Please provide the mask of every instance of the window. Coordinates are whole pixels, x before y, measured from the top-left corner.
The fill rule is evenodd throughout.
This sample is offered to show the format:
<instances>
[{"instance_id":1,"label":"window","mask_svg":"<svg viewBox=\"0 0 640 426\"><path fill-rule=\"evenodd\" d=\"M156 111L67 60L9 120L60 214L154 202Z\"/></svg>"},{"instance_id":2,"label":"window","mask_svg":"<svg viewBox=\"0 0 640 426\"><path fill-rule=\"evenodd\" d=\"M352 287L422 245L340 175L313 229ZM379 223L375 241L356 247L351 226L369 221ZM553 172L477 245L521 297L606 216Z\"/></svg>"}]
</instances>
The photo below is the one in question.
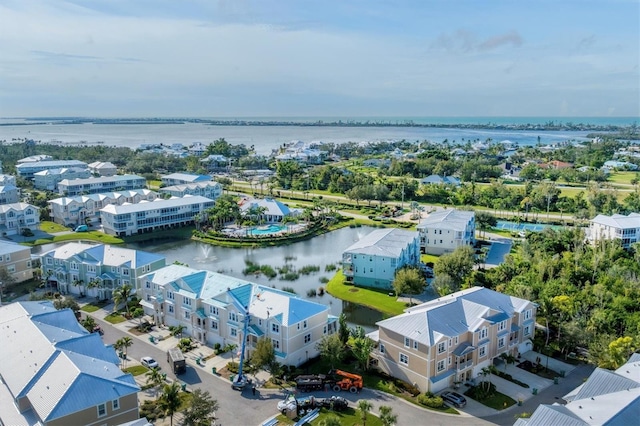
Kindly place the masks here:
<instances>
[{"instance_id":1,"label":"window","mask_svg":"<svg viewBox=\"0 0 640 426\"><path fill-rule=\"evenodd\" d=\"M405 337L404 340L404 346L406 347L410 347L410 339L407 337Z\"/></svg>"},{"instance_id":2,"label":"window","mask_svg":"<svg viewBox=\"0 0 640 426\"><path fill-rule=\"evenodd\" d=\"M217 307L211 306L210 307L210 314L215 315L219 315L219 311Z\"/></svg>"},{"instance_id":3,"label":"window","mask_svg":"<svg viewBox=\"0 0 640 426\"><path fill-rule=\"evenodd\" d=\"M379 347L379 352L382 354L386 353L385 352L385 348L384 344L380 344Z\"/></svg>"},{"instance_id":4,"label":"window","mask_svg":"<svg viewBox=\"0 0 640 426\"><path fill-rule=\"evenodd\" d=\"M106 404L104 403L102 403L98 405L97 408L98 417L101 417L106 416L107 412L106 411Z\"/></svg>"},{"instance_id":5,"label":"window","mask_svg":"<svg viewBox=\"0 0 640 426\"><path fill-rule=\"evenodd\" d=\"M122 275L128 276L129 274L129 269L127 268L122 268Z\"/></svg>"},{"instance_id":6,"label":"window","mask_svg":"<svg viewBox=\"0 0 640 426\"><path fill-rule=\"evenodd\" d=\"M7 271L7 272L11 273L15 273L16 271L15 265L9 265L6 267Z\"/></svg>"},{"instance_id":7,"label":"window","mask_svg":"<svg viewBox=\"0 0 640 426\"><path fill-rule=\"evenodd\" d=\"M46 263L49 265L52 265L53 263L53 259L49 257L46 259ZM1 258L0 260L1 262Z\"/></svg>"},{"instance_id":8,"label":"window","mask_svg":"<svg viewBox=\"0 0 640 426\"><path fill-rule=\"evenodd\" d=\"M174 293L170 291L168 291L167 294L167 299L172 300L174 300Z\"/></svg>"},{"instance_id":9,"label":"window","mask_svg":"<svg viewBox=\"0 0 640 426\"><path fill-rule=\"evenodd\" d=\"M79 270L79 265L77 263L73 262L72 262L70 266L70 269L73 270Z\"/></svg>"},{"instance_id":10,"label":"window","mask_svg":"<svg viewBox=\"0 0 640 426\"><path fill-rule=\"evenodd\" d=\"M306 329L307 327L307 320L304 320L303 323L303 328Z\"/></svg>"},{"instance_id":11,"label":"window","mask_svg":"<svg viewBox=\"0 0 640 426\"><path fill-rule=\"evenodd\" d=\"M479 357L484 357L486 354L486 345L479 347Z\"/></svg>"},{"instance_id":12,"label":"window","mask_svg":"<svg viewBox=\"0 0 640 426\"><path fill-rule=\"evenodd\" d=\"M400 353L399 356L399 361L401 364L408 365L408 356L406 354Z\"/></svg>"},{"instance_id":13,"label":"window","mask_svg":"<svg viewBox=\"0 0 640 426\"><path fill-rule=\"evenodd\" d=\"M437 372L441 372L445 370L446 366L446 360L441 360L437 362Z\"/></svg>"},{"instance_id":14,"label":"window","mask_svg":"<svg viewBox=\"0 0 640 426\"><path fill-rule=\"evenodd\" d=\"M530 327L532 326L528 325L524 327L524 336L529 336L531 332L531 328Z\"/></svg>"},{"instance_id":15,"label":"window","mask_svg":"<svg viewBox=\"0 0 640 426\"><path fill-rule=\"evenodd\" d=\"M96 271L96 266L94 265L87 265L87 272L95 273Z\"/></svg>"},{"instance_id":16,"label":"window","mask_svg":"<svg viewBox=\"0 0 640 426\"><path fill-rule=\"evenodd\" d=\"M112 400L112 410L114 411L119 409L120 407L119 403L119 399L114 399L116 400Z\"/></svg>"},{"instance_id":17,"label":"window","mask_svg":"<svg viewBox=\"0 0 640 426\"><path fill-rule=\"evenodd\" d=\"M500 337L498 340L498 348L501 348L505 346L505 337Z\"/></svg>"},{"instance_id":18,"label":"window","mask_svg":"<svg viewBox=\"0 0 640 426\"><path fill-rule=\"evenodd\" d=\"M439 343L438 344L438 352L439 354L445 352L446 350L446 342L441 342Z\"/></svg>"},{"instance_id":19,"label":"window","mask_svg":"<svg viewBox=\"0 0 640 426\"><path fill-rule=\"evenodd\" d=\"M184 318L186 319L190 319L190 311L184 311Z\"/></svg>"},{"instance_id":20,"label":"window","mask_svg":"<svg viewBox=\"0 0 640 426\"><path fill-rule=\"evenodd\" d=\"M192 302L191 299L185 296L183 296L183 305L190 306L191 306Z\"/></svg>"},{"instance_id":21,"label":"window","mask_svg":"<svg viewBox=\"0 0 640 426\"><path fill-rule=\"evenodd\" d=\"M531 309L524 311L524 320L528 320L531 319L532 315L532 311Z\"/></svg>"},{"instance_id":22,"label":"window","mask_svg":"<svg viewBox=\"0 0 640 426\"><path fill-rule=\"evenodd\" d=\"M480 339L484 339L487 338L488 334L488 332L487 328L482 328L479 333L479 337Z\"/></svg>"},{"instance_id":23,"label":"window","mask_svg":"<svg viewBox=\"0 0 640 426\"><path fill-rule=\"evenodd\" d=\"M214 320L211 320L211 328L214 330L218 330L218 322Z\"/></svg>"},{"instance_id":24,"label":"window","mask_svg":"<svg viewBox=\"0 0 640 426\"><path fill-rule=\"evenodd\" d=\"M237 337L237 329L233 327L231 328L230 329L230 336L233 337Z\"/></svg>"},{"instance_id":25,"label":"window","mask_svg":"<svg viewBox=\"0 0 640 426\"><path fill-rule=\"evenodd\" d=\"M506 329L506 327L507 321L505 320L506 321L501 321L498 325L498 331L502 331L502 330Z\"/></svg>"},{"instance_id":26,"label":"window","mask_svg":"<svg viewBox=\"0 0 640 426\"><path fill-rule=\"evenodd\" d=\"M280 348L279 340L273 339L272 340L272 344L274 349L279 350Z\"/></svg>"},{"instance_id":27,"label":"window","mask_svg":"<svg viewBox=\"0 0 640 426\"><path fill-rule=\"evenodd\" d=\"M304 336L304 344L307 344L311 342L311 334L309 333Z\"/></svg>"},{"instance_id":28,"label":"window","mask_svg":"<svg viewBox=\"0 0 640 426\"><path fill-rule=\"evenodd\" d=\"M237 314L234 312L229 312L229 320L231 321L236 322L238 321Z\"/></svg>"},{"instance_id":29,"label":"window","mask_svg":"<svg viewBox=\"0 0 640 426\"><path fill-rule=\"evenodd\" d=\"M168 306L168 312L172 314L174 313L174 306L170 304Z\"/></svg>"},{"instance_id":30,"label":"window","mask_svg":"<svg viewBox=\"0 0 640 426\"><path fill-rule=\"evenodd\" d=\"M323 328L323 334L327 334L327 327L326 324Z\"/></svg>"},{"instance_id":31,"label":"window","mask_svg":"<svg viewBox=\"0 0 640 426\"><path fill-rule=\"evenodd\" d=\"M279 325L274 323L272 323L272 325L271 329L272 333L279 333Z\"/></svg>"},{"instance_id":32,"label":"window","mask_svg":"<svg viewBox=\"0 0 640 426\"><path fill-rule=\"evenodd\" d=\"M418 342L414 340L413 343L413 349L418 350Z\"/></svg>"}]
</instances>

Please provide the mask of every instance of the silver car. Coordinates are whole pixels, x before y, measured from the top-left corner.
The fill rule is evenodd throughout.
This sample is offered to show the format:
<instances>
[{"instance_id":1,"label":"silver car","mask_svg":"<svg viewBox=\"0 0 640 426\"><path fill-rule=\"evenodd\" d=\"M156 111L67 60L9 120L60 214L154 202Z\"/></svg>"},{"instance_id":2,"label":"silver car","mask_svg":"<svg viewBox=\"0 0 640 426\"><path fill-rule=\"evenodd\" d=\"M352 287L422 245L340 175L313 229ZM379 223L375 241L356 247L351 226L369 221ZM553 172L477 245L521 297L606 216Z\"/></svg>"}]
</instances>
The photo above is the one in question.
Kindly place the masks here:
<instances>
[{"instance_id":1,"label":"silver car","mask_svg":"<svg viewBox=\"0 0 640 426\"><path fill-rule=\"evenodd\" d=\"M458 408L463 408L467 404L466 398L462 395L456 392L450 391L446 391L441 394L442 399L446 402Z\"/></svg>"},{"instance_id":2,"label":"silver car","mask_svg":"<svg viewBox=\"0 0 640 426\"><path fill-rule=\"evenodd\" d=\"M151 357L147 356L141 358L141 364L149 368L158 368L159 366L156 360Z\"/></svg>"}]
</instances>

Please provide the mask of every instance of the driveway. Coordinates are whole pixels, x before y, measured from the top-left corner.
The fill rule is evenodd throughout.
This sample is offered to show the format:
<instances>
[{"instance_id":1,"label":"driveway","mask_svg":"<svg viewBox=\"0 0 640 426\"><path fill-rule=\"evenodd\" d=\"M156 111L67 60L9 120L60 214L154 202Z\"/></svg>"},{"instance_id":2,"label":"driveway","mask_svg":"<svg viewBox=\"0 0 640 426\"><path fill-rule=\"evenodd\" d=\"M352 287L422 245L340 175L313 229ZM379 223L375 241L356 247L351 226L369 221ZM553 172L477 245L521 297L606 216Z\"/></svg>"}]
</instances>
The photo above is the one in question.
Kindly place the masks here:
<instances>
[{"instance_id":1,"label":"driveway","mask_svg":"<svg viewBox=\"0 0 640 426\"><path fill-rule=\"evenodd\" d=\"M486 268L489 268L497 266L504 262L505 257L510 252L512 245L512 240L507 238L500 238L496 239L491 239L491 246L485 258L485 262L484 263Z\"/></svg>"}]
</instances>

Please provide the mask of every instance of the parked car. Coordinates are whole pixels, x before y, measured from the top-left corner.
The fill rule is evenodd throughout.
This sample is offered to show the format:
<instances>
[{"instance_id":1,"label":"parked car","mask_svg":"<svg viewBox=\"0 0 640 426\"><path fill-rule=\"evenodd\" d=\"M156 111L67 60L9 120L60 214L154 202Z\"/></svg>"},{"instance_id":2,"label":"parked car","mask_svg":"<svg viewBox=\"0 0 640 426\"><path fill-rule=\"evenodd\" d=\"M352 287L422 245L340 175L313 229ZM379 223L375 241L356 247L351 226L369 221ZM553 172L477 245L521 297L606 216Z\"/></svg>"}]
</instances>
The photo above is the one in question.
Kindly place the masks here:
<instances>
[{"instance_id":1,"label":"parked car","mask_svg":"<svg viewBox=\"0 0 640 426\"><path fill-rule=\"evenodd\" d=\"M154 359L152 357L146 356L141 358L141 364L149 368L158 368L159 366L158 362Z\"/></svg>"},{"instance_id":2,"label":"parked car","mask_svg":"<svg viewBox=\"0 0 640 426\"><path fill-rule=\"evenodd\" d=\"M93 328L93 332L102 335L104 334L104 332L100 325L97 325Z\"/></svg>"},{"instance_id":3,"label":"parked car","mask_svg":"<svg viewBox=\"0 0 640 426\"><path fill-rule=\"evenodd\" d=\"M450 391L446 391L441 394L442 399L447 403L453 405L458 408L463 408L467 404L466 398L462 395L456 392Z\"/></svg>"},{"instance_id":4,"label":"parked car","mask_svg":"<svg viewBox=\"0 0 640 426\"><path fill-rule=\"evenodd\" d=\"M88 226L86 225L80 225L75 228L75 232L88 232L89 230Z\"/></svg>"}]
</instances>

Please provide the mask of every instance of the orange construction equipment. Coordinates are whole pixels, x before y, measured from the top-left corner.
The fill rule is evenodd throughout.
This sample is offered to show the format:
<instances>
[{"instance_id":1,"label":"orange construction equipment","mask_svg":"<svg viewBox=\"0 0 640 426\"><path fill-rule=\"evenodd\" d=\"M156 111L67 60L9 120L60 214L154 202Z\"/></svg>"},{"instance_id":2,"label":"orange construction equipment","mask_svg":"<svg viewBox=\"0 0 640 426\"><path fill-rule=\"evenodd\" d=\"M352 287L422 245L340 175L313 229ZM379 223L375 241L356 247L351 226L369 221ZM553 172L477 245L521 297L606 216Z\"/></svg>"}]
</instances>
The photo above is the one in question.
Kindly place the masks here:
<instances>
[{"instance_id":1,"label":"orange construction equipment","mask_svg":"<svg viewBox=\"0 0 640 426\"><path fill-rule=\"evenodd\" d=\"M347 391L347 390L352 393L356 393L363 388L363 381L362 376L340 370L334 370L335 374L344 377L335 383L332 389L337 392L342 390Z\"/></svg>"}]
</instances>

